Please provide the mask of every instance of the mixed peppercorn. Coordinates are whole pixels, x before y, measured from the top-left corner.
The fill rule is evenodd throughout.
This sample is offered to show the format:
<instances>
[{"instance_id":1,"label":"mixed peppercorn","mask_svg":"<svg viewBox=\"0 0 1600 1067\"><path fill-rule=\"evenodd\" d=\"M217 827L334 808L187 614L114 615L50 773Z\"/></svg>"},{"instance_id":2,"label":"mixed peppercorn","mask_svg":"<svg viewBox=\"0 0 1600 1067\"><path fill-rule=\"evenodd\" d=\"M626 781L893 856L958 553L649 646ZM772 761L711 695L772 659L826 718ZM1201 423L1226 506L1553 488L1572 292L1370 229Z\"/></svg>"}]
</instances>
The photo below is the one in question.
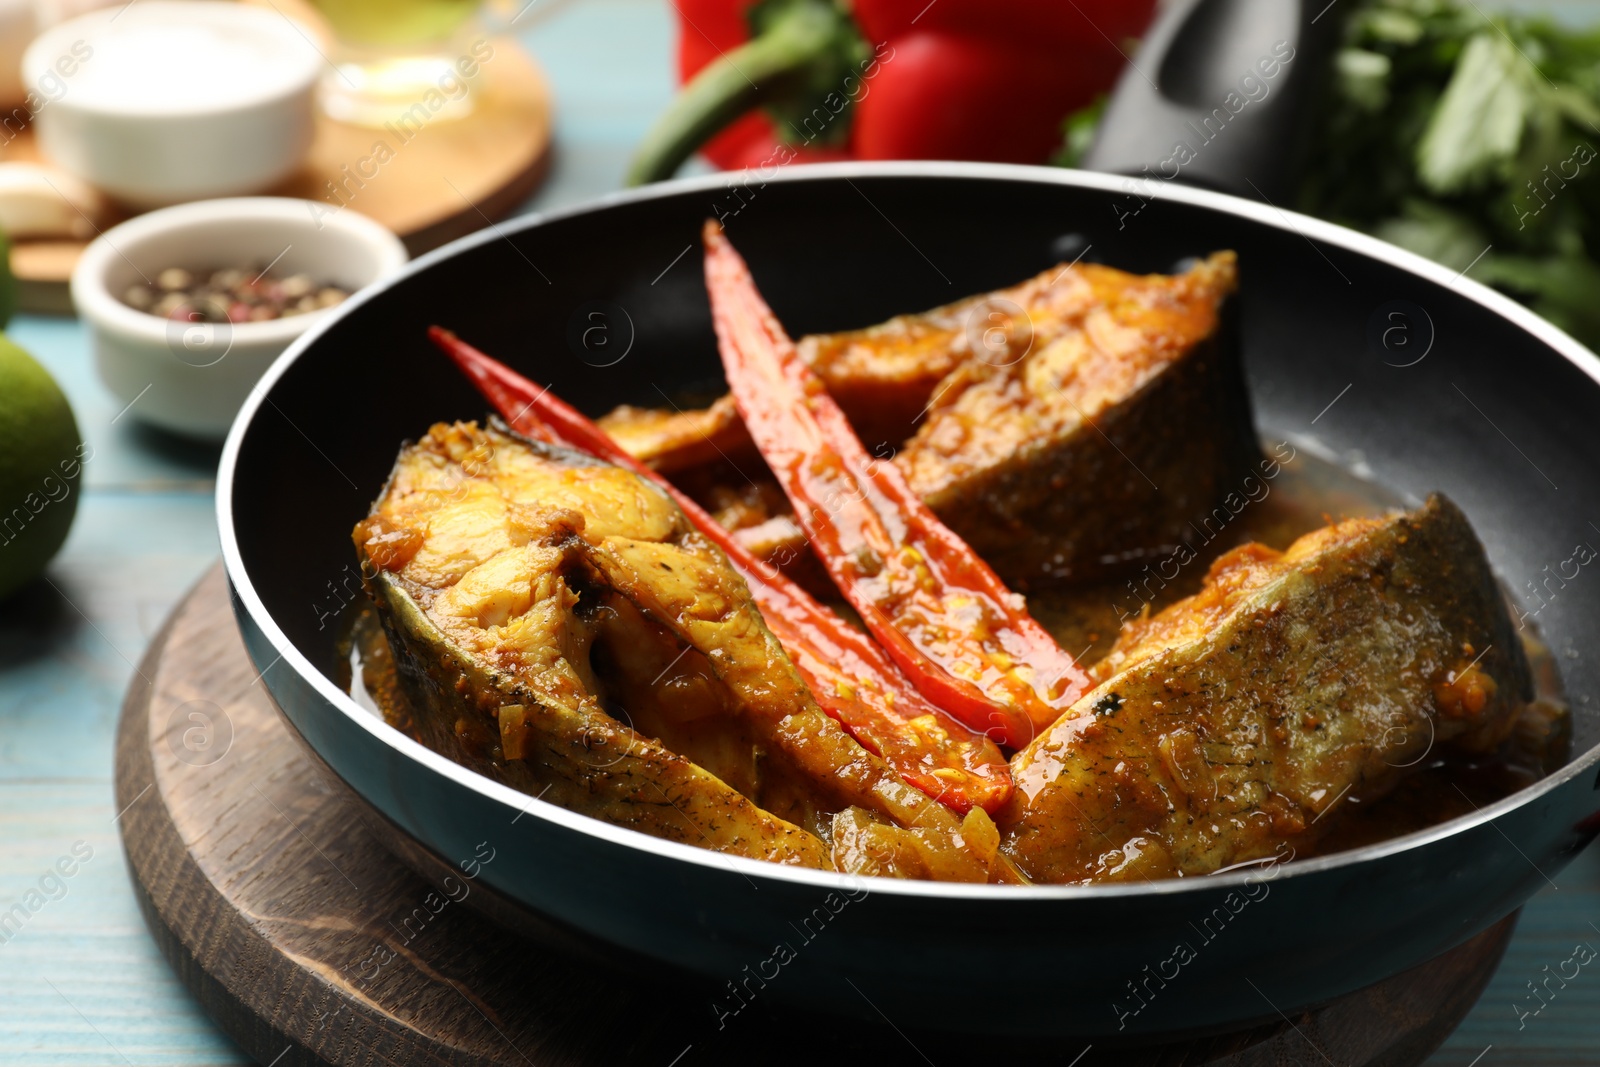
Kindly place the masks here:
<instances>
[{"instance_id":1,"label":"mixed peppercorn","mask_svg":"<svg viewBox=\"0 0 1600 1067\"><path fill-rule=\"evenodd\" d=\"M337 305L347 299L349 292L337 286L321 283L303 272L279 278L259 269L224 268L205 273L174 267L160 271L152 283L137 283L123 292L123 302L132 308L164 318L194 322L231 323L258 322L301 315Z\"/></svg>"}]
</instances>

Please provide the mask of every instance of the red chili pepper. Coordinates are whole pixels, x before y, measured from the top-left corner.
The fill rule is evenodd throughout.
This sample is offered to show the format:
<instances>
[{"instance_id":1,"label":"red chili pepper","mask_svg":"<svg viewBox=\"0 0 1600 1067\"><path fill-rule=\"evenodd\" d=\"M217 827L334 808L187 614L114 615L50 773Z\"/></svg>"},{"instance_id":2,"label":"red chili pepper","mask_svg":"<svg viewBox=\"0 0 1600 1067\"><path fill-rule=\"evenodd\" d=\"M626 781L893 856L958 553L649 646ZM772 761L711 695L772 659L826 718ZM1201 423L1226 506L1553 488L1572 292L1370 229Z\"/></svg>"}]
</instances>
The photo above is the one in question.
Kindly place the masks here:
<instances>
[{"instance_id":1,"label":"red chili pepper","mask_svg":"<svg viewBox=\"0 0 1600 1067\"><path fill-rule=\"evenodd\" d=\"M830 158L889 159L956 159L1041 163L1060 142L1062 119L1111 85L1125 59L1125 44L1147 26L1155 0L827 0L674 0L680 19L678 62L684 90L650 132L630 168L630 185L669 177L697 148L721 168L763 167Z\"/></svg>"},{"instance_id":2,"label":"red chili pepper","mask_svg":"<svg viewBox=\"0 0 1600 1067\"><path fill-rule=\"evenodd\" d=\"M551 393L437 326L428 334L519 433L577 449L651 479L670 494L693 524L722 549L746 580L764 619L794 662L820 706L870 752L885 759L902 779L963 815L976 805L993 814L1008 800L1012 789L1009 767L993 742L956 721L925 699L876 644L820 604L771 565L755 557L696 502L623 450L598 426Z\"/></svg>"},{"instance_id":3,"label":"red chili pepper","mask_svg":"<svg viewBox=\"0 0 1600 1067\"><path fill-rule=\"evenodd\" d=\"M757 290L746 265L714 221L704 229L707 286L728 385L752 438L793 504L797 520L834 581L879 642L926 697L968 725L1014 747L1022 747L1093 685L1087 674L1030 615L987 564L915 495L894 463L870 456L820 379L800 355Z\"/></svg>"}]
</instances>

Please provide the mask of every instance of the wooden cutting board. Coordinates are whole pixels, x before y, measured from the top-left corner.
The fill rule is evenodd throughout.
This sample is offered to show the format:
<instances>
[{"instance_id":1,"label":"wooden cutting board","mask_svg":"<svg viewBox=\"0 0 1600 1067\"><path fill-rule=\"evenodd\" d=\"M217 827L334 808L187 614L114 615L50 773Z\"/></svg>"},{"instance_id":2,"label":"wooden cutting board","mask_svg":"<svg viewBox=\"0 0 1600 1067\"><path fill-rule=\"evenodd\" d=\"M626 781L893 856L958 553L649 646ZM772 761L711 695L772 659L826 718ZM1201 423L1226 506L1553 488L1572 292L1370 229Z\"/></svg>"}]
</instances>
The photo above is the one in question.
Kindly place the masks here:
<instances>
[{"instance_id":1,"label":"wooden cutting board","mask_svg":"<svg viewBox=\"0 0 1600 1067\"><path fill-rule=\"evenodd\" d=\"M453 121L434 121L406 134L337 122L318 111L313 143L302 169L265 194L323 201L333 210L343 204L378 221L401 236L413 257L506 216L535 191L548 168L552 128L550 90L537 64L514 38L498 37L489 42L494 54L482 66L482 82L476 108L468 117ZM86 241L17 241L10 256L22 311L71 314L67 282ZM31 128L0 148L0 161L37 161L41 157ZM325 35L315 11L289 0L275 0L275 5Z\"/></svg>"},{"instance_id":2,"label":"wooden cutting board","mask_svg":"<svg viewBox=\"0 0 1600 1067\"><path fill-rule=\"evenodd\" d=\"M875 1065L990 1062L1000 1047L1012 1062L1097 1067L1268 1067L1327 1063L1345 1067L1408 1067L1423 1062L1477 1001L1511 937L1515 916L1429 963L1327 1006L1245 1032L1139 1049L1114 1049L1066 1038L1043 1044L935 1033L898 1024L833 1017L758 999L721 1027L709 1006L720 994L706 981L596 947L521 911L457 869L441 864L347 791L304 749L271 702L242 645L220 563L188 594L155 640L125 700L115 759L118 819L138 900L162 952L220 1027L261 1064L301 1064L649 1065L871 1063Z\"/></svg>"}]
</instances>

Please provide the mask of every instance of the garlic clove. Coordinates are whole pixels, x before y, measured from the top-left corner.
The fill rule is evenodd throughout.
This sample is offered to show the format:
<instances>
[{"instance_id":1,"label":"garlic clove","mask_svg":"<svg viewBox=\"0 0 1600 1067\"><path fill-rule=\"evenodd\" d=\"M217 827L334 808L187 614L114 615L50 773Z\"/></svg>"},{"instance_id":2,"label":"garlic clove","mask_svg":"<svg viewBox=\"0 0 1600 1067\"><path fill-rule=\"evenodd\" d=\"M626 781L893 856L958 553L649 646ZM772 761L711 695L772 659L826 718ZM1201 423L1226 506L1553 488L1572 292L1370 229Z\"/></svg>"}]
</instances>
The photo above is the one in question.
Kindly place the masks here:
<instances>
[{"instance_id":1,"label":"garlic clove","mask_svg":"<svg viewBox=\"0 0 1600 1067\"><path fill-rule=\"evenodd\" d=\"M87 239L93 237L109 220L109 204L102 194L73 175L54 168L27 162L0 163L0 229L14 240L41 239Z\"/></svg>"}]
</instances>

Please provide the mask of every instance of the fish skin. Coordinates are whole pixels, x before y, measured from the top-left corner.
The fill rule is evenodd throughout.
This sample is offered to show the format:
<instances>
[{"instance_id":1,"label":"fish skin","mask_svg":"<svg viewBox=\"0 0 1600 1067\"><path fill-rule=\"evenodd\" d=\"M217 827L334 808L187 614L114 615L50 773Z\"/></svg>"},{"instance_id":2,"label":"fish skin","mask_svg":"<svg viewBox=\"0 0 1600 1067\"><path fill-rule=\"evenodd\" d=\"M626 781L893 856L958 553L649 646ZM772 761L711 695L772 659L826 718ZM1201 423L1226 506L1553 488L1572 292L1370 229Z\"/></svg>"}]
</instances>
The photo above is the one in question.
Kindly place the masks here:
<instances>
[{"instance_id":1,"label":"fish skin","mask_svg":"<svg viewBox=\"0 0 1600 1067\"><path fill-rule=\"evenodd\" d=\"M1532 689L1530 668L1480 543L1456 505L1437 494L1414 513L1348 521L1307 535L1281 555L1260 545L1243 546L1216 561L1201 593L1127 629L1097 674L1102 682L1012 761L1018 793L999 817L1003 852L1036 882L1075 883L1199 875L1278 853L1285 844L1301 851L1338 823L1347 793L1369 802L1388 790L1435 745L1490 751L1509 734Z\"/></svg>"}]
</instances>

